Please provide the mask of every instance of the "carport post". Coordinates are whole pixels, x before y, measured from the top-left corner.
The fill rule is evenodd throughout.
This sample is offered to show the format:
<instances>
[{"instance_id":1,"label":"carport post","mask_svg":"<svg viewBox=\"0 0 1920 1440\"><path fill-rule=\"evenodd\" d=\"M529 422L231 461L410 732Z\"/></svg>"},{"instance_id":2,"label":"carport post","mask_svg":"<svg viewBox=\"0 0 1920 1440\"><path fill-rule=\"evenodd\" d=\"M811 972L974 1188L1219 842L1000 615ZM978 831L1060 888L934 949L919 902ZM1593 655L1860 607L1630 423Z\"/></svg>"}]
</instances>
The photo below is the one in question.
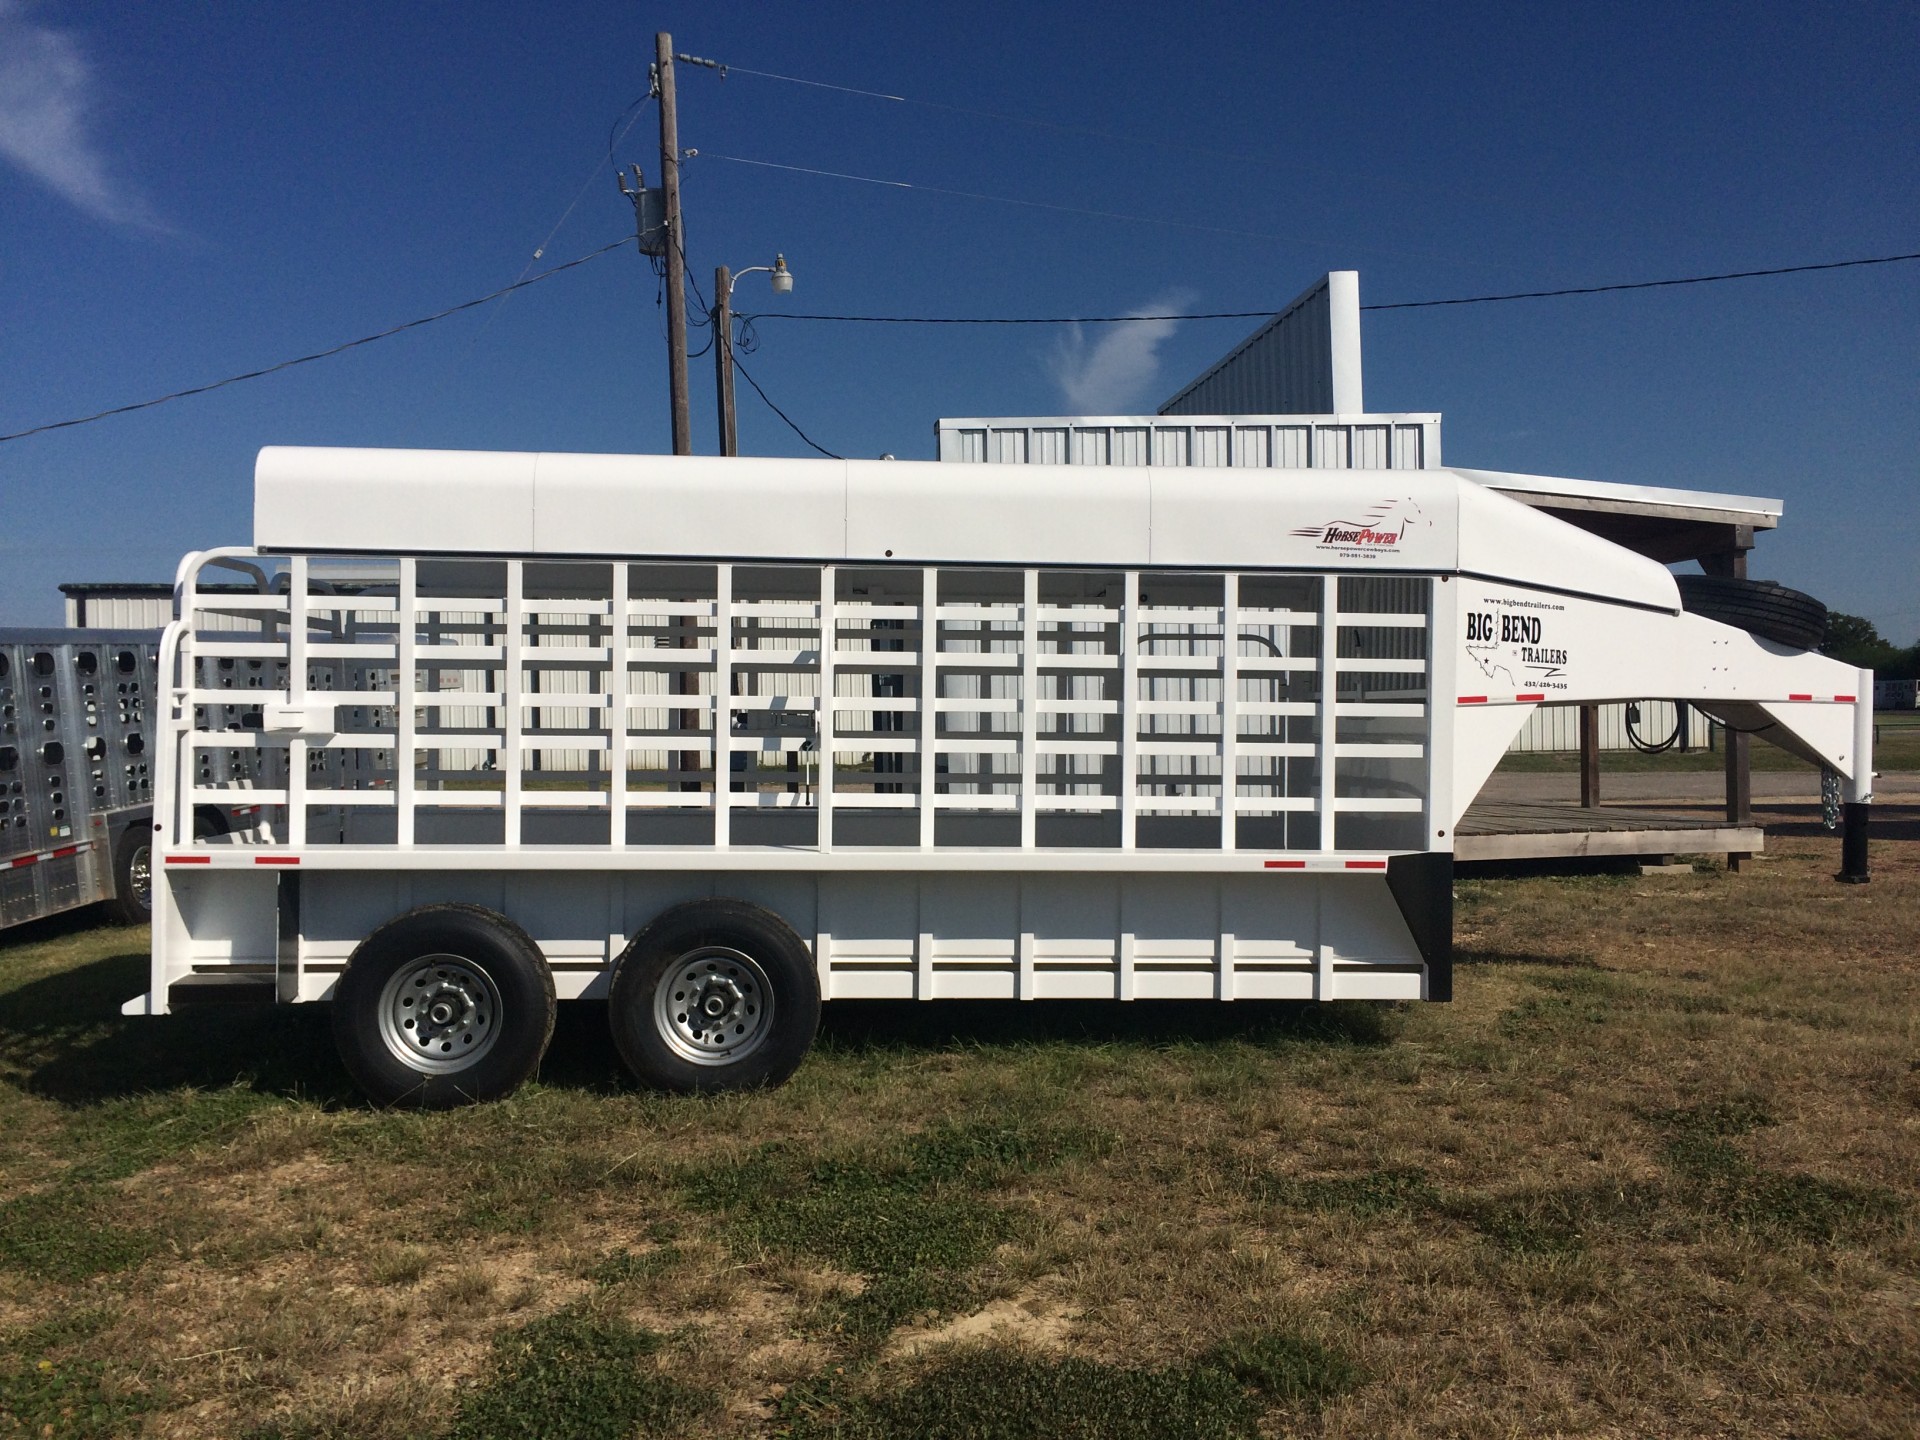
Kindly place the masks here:
<instances>
[{"instance_id":1,"label":"carport post","mask_svg":"<svg viewBox=\"0 0 1920 1440\"><path fill-rule=\"evenodd\" d=\"M1600 804L1599 773L1599 707L1596 703L1580 704L1579 716L1580 806L1587 808L1596 807Z\"/></svg>"}]
</instances>

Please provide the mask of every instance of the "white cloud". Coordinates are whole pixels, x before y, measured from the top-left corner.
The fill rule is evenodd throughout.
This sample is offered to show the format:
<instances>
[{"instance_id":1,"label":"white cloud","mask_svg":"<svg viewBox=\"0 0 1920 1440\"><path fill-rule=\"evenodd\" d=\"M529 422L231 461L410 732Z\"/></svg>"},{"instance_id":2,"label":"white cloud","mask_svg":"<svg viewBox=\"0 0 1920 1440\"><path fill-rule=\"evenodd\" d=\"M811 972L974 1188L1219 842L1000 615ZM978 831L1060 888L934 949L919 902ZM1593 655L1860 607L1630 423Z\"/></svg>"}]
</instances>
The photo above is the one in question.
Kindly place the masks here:
<instances>
[{"instance_id":1,"label":"white cloud","mask_svg":"<svg viewBox=\"0 0 1920 1440\"><path fill-rule=\"evenodd\" d=\"M1068 412L1076 414L1128 414L1151 395L1160 381L1161 362L1158 349L1177 329L1178 320L1159 319L1107 326L1092 344L1078 325L1059 338L1045 366L1059 389ZM1186 309L1195 297L1190 291L1176 290L1128 314L1162 316Z\"/></svg>"},{"instance_id":2,"label":"white cloud","mask_svg":"<svg viewBox=\"0 0 1920 1440\"><path fill-rule=\"evenodd\" d=\"M124 184L116 181L91 129L100 89L92 66L72 35L35 23L22 0L0 0L0 156L90 215L116 223L159 229L144 201Z\"/></svg>"}]
</instances>

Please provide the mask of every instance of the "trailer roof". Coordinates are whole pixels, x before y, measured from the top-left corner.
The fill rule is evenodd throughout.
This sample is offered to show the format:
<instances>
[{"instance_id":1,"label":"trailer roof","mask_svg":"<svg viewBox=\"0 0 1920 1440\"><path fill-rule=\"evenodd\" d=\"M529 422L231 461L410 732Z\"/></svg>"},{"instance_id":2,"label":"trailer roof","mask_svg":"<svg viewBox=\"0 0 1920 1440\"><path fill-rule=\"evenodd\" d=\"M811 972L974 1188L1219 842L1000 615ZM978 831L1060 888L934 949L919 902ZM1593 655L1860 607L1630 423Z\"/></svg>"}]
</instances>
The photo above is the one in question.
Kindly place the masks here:
<instances>
[{"instance_id":1,"label":"trailer roof","mask_svg":"<svg viewBox=\"0 0 1920 1440\"><path fill-rule=\"evenodd\" d=\"M1665 567L1447 470L1354 471L1060 466L970 466L917 462L271 447L261 451L256 468L254 542L261 550L552 556L614 556L884 563L1276 569L1465 573L1678 610L1677 588Z\"/></svg>"}]
</instances>

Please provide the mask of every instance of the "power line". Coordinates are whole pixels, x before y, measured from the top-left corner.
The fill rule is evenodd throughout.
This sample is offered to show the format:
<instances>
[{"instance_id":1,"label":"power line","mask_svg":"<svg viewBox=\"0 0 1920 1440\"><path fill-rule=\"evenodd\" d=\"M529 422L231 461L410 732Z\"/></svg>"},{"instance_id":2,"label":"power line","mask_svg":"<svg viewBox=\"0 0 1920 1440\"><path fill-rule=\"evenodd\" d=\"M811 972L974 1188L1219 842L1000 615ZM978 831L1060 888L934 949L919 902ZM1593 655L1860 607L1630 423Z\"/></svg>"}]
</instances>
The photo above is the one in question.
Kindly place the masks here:
<instances>
[{"instance_id":1,"label":"power line","mask_svg":"<svg viewBox=\"0 0 1920 1440\"><path fill-rule=\"evenodd\" d=\"M1392 310L1439 307L1673 287L1895 263L1920 260L1920 252L1896 255L1657 280L1463 298L1402 302L1362 306L1367 310Z\"/></svg>"},{"instance_id":2,"label":"power line","mask_svg":"<svg viewBox=\"0 0 1920 1440\"><path fill-rule=\"evenodd\" d=\"M990 119L998 122L1172 151L1205 155L1245 163L1272 165L1275 161L1228 150L1136 136L986 109L939 102L702 60L682 56L677 58L717 70L723 79L730 74L739 74L954 114Z\"/></svg>"},{"instance_id":3,"label":"power line","mask_svg":"<svg viewBox=\"0 0 1920 1440\"><path fill-rule=\"evenodd\" d=\"M51 431L78 426L208 392L326 358L411 330L486 304L505 295L581 265L628 243L629 237L623 237L589 253L509 285L495 292L330 348L148 400L116 407L90 415L41 425L29 429L0 436L0 444Z\"/></svg>"},{"instance_id":4,"label":"power line","mask_svg":"<svg viewBox=\"0 0 1920 1440\"><path fill-rule=\"evenodd\" d=\"M1920 252L1706 275L1493 295L1362 305L1364 311L1384 311L1493 303L1518 300L1587 295L1683 286L1889 264L1920 260ZM1250 311L1045 317L949 317L747 312L738 318L756 322L764 319L905 325L975 325L1028 326L1074 324L1120 324L1147 321L1257 319L1271 318L1277 311L1271 309Z\"/></svg>"},{"instance_id":5,"label":"power line","mask_svg":"<svg viewBox=\"0 0 1920 1440\"><path fill-rule=\"evenodd\" d=\"M782 410L770 398L741 362L736 351L733 360L734 366L762 400L800 439L821 455L833 459L845 459L815 442Z\"/></svg>"},{"instance_id":6,"label":"power line","mask_svg":"<svg viewBox=\"0 0 1920 1440\"><path fill-rule=\"evenodd\" d=\"M1296 236L1209 225L1166 218L1100 210L954 189L748 158L701 149L696 157L819 177L832 178L884 187L995 203L1052 212L1160 226L1195 232L1289 243L1326 249L1325 243Z\"/></svg>"}]
</instances>

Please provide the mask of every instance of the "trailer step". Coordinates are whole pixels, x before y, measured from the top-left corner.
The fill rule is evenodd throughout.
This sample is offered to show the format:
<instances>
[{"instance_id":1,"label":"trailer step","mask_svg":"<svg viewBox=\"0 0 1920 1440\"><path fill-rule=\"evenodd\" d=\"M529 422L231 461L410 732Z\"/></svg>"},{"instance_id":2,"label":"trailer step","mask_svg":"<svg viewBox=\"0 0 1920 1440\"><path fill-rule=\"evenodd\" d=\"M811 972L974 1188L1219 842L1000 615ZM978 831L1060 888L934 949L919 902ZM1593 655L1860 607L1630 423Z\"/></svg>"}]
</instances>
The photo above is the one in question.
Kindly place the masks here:
<instances>
[{"instance_id":1,"label":"trailer step","mask_svg":"<svg viewBox=\"0 0 1920 1440\"><path fill-rule=\"evenodd\" d=\"M233 975L217 974L194 974L175 981L167 988L170 1008L214 1004L273 1004L276 999L276 983L273 976L250 974Z\"/></svg>"}]
</instances>

